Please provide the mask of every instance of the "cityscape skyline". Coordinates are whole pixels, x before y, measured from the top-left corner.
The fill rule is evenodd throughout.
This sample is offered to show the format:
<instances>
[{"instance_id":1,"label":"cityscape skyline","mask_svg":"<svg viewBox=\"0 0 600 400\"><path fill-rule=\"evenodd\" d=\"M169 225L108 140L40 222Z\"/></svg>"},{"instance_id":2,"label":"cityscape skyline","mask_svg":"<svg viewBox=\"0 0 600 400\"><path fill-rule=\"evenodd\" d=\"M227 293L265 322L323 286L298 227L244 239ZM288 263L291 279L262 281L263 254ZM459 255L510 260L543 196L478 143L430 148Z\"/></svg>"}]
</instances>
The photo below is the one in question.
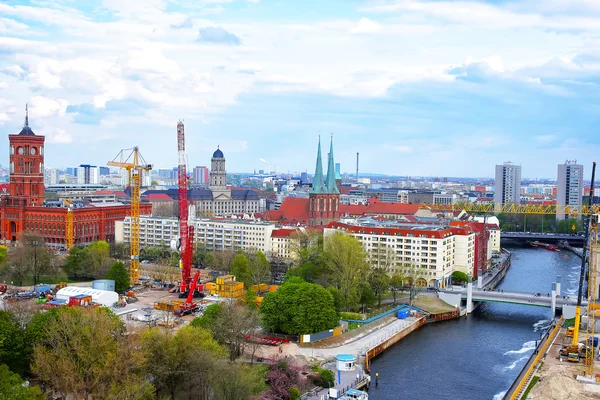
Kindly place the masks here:
<instances>
[{"instance_id":1,"label":"cityscape skyline","mask_svg":"<svg viewBox=\"0 0 600 400\"><path fill-rule=\"evenodd\" d=\"M557 164L571 158L588 167L600 144L595 132L598 97L592 89L600 75L595 37L600 27L596 22L600 9L594 2L579 1L576 11L554 2L525 2L467 1L447 7L431 1L343 1L315 2L309 6L263 0L220 2L146 1L106 2L79 4L13 2L0 5L0 106L0 133L3 149L7 146L6 135L17 133L23 123L25 103L30 103L31 124L36 133L48 137L48 166L103 165L122 149L139 145L146 159L159 168L177 164L175 137L177 119L185 118L190 166L204 165L218 144L225 151L231 171L259 170L263 158L284 171L311 171L312 143L321 135L335 134L337 160L345 171L354 172L356 151L361 153L361 171L400 176L449 176L494 175L494 165L510 160L522 165L524 177L554 178Z\"/></svg>"}]
</instances>

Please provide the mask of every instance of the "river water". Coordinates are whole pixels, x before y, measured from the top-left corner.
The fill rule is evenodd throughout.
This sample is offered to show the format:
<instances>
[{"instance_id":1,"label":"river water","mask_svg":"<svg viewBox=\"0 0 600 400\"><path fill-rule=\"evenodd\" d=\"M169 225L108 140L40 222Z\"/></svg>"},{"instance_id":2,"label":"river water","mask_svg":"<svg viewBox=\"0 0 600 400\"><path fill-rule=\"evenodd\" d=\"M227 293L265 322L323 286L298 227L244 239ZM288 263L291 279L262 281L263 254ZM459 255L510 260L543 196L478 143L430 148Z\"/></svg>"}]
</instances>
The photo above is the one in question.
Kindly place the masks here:
<instances>
[{"instance_id":1,"label":"river water","mask_svg":"<svg viewBox=\"0 0 600 400\"><path fill-rule=\"evenodd\" d=\"M410 335L375 359L371 368L372 375L379 374L379 384L376 389L372 384L369 396L370 400L389 399L439 399L484 400L500 399L517 375L534 348L536 340L540 339L540 332L547 327L550 317L550 308L493 303L484 303L467 318L427 325ZM552 285L559 275L563 294L576 294L581 259L567 251L553 252L543 249L509 248L512 254L512 265L499 288L510 290L549 293Z\"/></svg>"}]
</instances>

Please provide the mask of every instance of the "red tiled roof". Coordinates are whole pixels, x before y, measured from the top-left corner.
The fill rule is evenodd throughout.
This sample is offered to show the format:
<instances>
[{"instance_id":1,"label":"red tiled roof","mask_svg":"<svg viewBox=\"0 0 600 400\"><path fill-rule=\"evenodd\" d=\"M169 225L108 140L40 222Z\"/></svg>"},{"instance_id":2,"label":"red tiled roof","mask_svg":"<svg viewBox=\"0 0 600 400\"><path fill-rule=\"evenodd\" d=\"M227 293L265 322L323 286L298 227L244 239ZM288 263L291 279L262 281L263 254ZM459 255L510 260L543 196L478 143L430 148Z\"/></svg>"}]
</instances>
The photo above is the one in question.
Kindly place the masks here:
<instances>
[{"instance_id":1,"label":"red tiled roof","mask_svg":"<svg viewBox=\"0 0 600 400\"><path fill-rule=\"evenodd\" d=\"M370 206L366 212L366 214L400 214L413 215L422 207L418 204L389 203L384 203L378 202Z\"/></svg>"},{"instance_id":2,"label":"red tiled roof","mask_svg":"<svg viewBox=\"0 0 600 400\"><path fill-rule=\"evenodd\" d=\"M364 214L367 210L370 207L366 205L350 205L340 204L339 209L340 213L343 215L356 216L360 216Z\"/></svg>"},{"instance_id":3,"label":"red tiled roof","mask_svg":"<svg viewBox=\"0 0 600 400\"><path fill-rule=\"evenodd\" d=\"M352 187L344 186L343 186L339 189L341 194L349 194L349 193L352 189Z\"/></svg>"},{"instance_id":4,"label":"red tiled roof","mask_svg":"<svg viewBox=\"0 0 600 400\"><path fill-rule=\"evenodd\" d=\"M327 228L332 228L354 233L374 234L379 235L402 236L414 235L415 237L419 237L419 235L427 235L428 238L433 238L440 239L453 235L451 234L463 235L467 235L470 233L468 229L455 228L451 228L436 230L417 230L398 228L370 227L350 225L337 222L332 222L327 225Z\"/></svg>"},{"instance_id":5,"label":"red tiled roof","mask_svg":"<svg viewBox=\"0 0 600 400\"><path fill-rule=\"evenodd\" d=\"M272 233L271 237L291 237L295 232L295 230L293 229L276 229L272 231Z\"/></svg>"},{"instance_id":6,"label":"red tiled roof","mask_svg":"<svg viewBox=\"0 0 600 400\"><path fill-rule=\"evenodd\" d=\"M272 221L278 221L292 223L308 223L309 219L309 198L304 198L286 197L278 210L269 210L265 212L264 219Z\"/></svg>"},{"instance_id":7,"label":"red tiled roof","mask_svg":"<svg viewBox=\"0 0 600 400\"><path fill-rule=\"evenodd\" d=\"M144 197L144 200L151 201L173 201L173 199L165 193L152 193Z\"/></svg>"}]
</instances>

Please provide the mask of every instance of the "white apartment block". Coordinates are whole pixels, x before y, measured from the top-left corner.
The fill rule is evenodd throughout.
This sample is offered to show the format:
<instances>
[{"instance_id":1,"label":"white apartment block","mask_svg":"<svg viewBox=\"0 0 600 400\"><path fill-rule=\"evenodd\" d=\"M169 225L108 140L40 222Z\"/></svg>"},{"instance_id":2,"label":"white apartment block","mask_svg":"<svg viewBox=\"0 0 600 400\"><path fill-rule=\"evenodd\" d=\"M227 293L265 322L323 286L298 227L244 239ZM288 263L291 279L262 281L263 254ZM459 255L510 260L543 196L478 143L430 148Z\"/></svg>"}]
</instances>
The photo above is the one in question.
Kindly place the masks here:
<instances>
[{"instance_id":1,"label":"white apartment block","mask_svg":"<svg viewBox=\"0 0 600 400\"><path fill-rule=\"evenodd\" d=\"M259 250L267 255L272 253L272 233L275 228L274 224L263 222L254 222L235 220L215 220L204 219L194 221L194 240L205 245L210 250L225 250L252 249ZM140 216L140 246L148 246L169 245L179 239L179 223L178 218ZM129 242L131 220L129 216L123 221L116 221L115 226L115 242Z\"/></svg>"},{"instance_id":2,"label":"white apartment block","mask_svg":"<svg viewBox=\"0 0 600 400\"><path fill-rule=\"evenodd\" d=\"M495 174L495 182L494 203L503 205L507 203L520 203L521 173L521 166L513 164L510 162L506 162L501 165L496 165Z\"/></svg>"},{"instance_id":3,"label":"white apartment block","mask_svg":"<svg viewBox=\"0 0 600 400\"><path fill-rule=\"evenodd\" d=\"M295 239L294 240L294 235L297 229L289 229L284 228L273 230L271 235L272 243L272 250L271 257L285 259L296 259L296 254L293 243Z\"/></svg>"},{"instance_id":4,"label":"white apartment block","mask_svg":"<svg viewBox=\"0 0 600 400\"><path fill-rule=\"evenodd\" d=\"M475 261L475 234L464 228L441 228L433 226L397 227L378 227L354 225L332 222L324 231L325 236L340 232L356 237L362 243L372 267L386 267L389 271L408 272L416 266L421 273L418 286L433 286L444 287L450 284L451 276L455 270L463 271L468 274L473 268Z\"/></svg>"},{"instance_id":5,"label":"white apartment block","mask_svg":"<svg viewBox=\"0 0 600 400\"><path fill-rule=\"evenodd\" d=\"M557 186L556 203L559 208L567 206L582 206L583 186L583 165L577 164L577 162L568 160L563 164L558 164ZM557 213L556 216L557 220L564 220L566 217L564 213Z\"/></svg>"}]
</instances>

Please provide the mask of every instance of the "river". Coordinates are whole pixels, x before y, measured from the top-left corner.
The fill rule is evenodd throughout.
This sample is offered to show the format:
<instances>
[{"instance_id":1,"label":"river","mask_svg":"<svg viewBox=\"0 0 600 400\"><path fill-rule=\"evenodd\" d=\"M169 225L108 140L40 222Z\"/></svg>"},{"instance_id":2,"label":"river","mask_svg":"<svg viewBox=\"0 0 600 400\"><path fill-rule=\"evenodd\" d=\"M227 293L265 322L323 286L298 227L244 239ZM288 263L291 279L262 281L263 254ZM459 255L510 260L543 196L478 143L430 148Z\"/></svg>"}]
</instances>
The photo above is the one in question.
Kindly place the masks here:
<instances>
[{"instance_id":1,"label":"river","mask_svg":"<svg viewBox=\"0 0 600 400\"><path fill-rule=\"evenodd\" d=\"M370 400L389 399L454 399L469 400L500 399L515 378L534 348L536 340L540 338L540 331L547 327L550 317L550 309L528 306L492 303L485 303L467 318L427 325L410 335L375 359L371 368L372 375L379 374L379 384L376 389L372 384L369 396ZM499 289L548 293L551 289L551 284L559 275L563 294L576 294L581 259L567 251L553 252L543 249L509 248L512 254L512 265Z\"/></svg>"}]
</instances>

